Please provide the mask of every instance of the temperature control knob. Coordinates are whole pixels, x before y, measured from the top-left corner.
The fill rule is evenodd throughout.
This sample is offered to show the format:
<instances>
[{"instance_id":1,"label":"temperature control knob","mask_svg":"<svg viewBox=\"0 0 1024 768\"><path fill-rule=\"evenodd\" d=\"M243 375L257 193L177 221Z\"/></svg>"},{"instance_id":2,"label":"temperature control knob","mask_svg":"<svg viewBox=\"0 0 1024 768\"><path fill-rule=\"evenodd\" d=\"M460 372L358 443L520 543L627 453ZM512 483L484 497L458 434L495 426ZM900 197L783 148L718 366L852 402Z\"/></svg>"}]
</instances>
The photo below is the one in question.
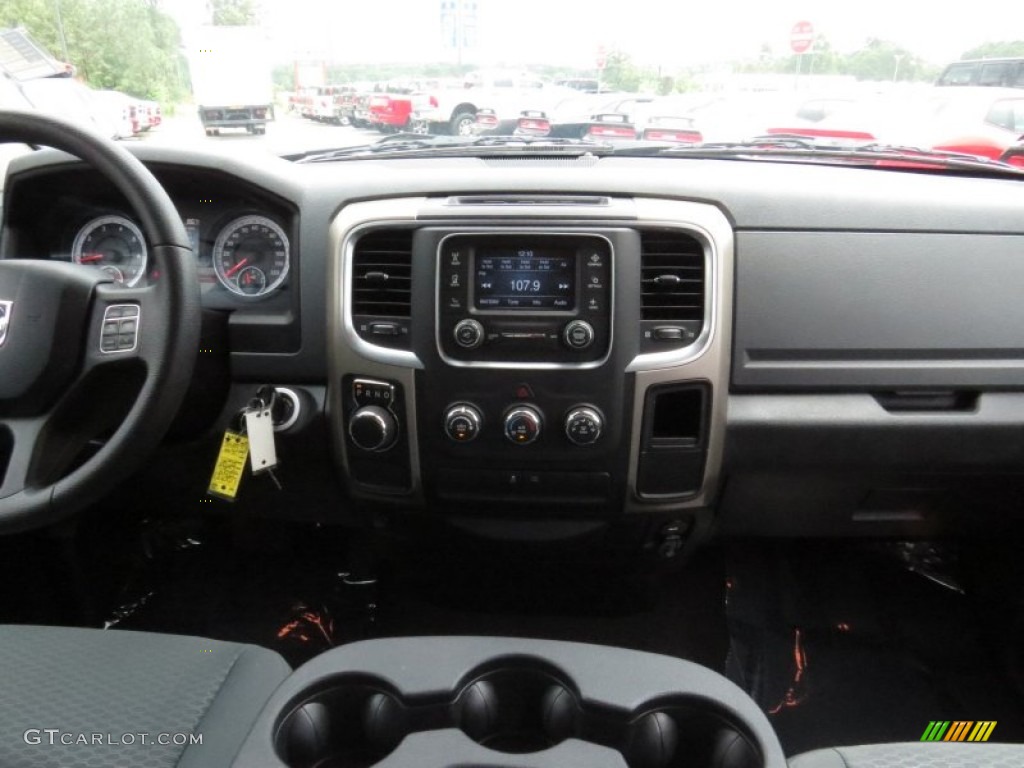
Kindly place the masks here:
<instances>
[{"instance_id":1,"label":"temperature control knob","mask_svg":"<svg viewBox=\"0 0 1024 768\"><path fill-rule=\"evenodd\" d=\"M460 346L466 349L473 349L481 345L484 339L484 329L480 322L474 319L464 319L456 324L453 333L456 343Z\"/></svg>"},{"instance_id":2,"label":"temperature control knob","mask_svg":"<svg viewBox=\"0 0 1024 768\"><path fill-rule=\"evenodd\" d=\"M444 428L447 435L452 441L464 443L472 441L479 434L482 423L482 418L479 410L473 405L466 403L461 403L451 406L445 415Z\"/></svg>"},{"instance_id":3,"label":"temperature control knob","mask_svg":"<svg viewBox=\"0 0 1024 768\"><path fill-rule=\"evenodd\" d=\"M588 322L580 320L574 320L566 324L563 331L563 339L565 344L570 348L574 350L582 350L587 348L593 343L595 334L593 328Z\"/></svg>"},{"instance_id":4,"label":"temperature control knob","mask_svg":"<svg viewBox=\"0 0 1024 768\"><path fill-rule=\"evenodd\" d=\"M355 445L366 451L382 452L391 448L397 439L398 431L397 421L391 412L379 406L372 405L359 408L349 419L349 434Z\"/></svg>"},{"instance_id":5,"label":"temperature control knob","mask_svg":"<svg viewBox=\"0 0 1024 768\"><path fill-rule=\"evenodd\" d=\"M535 408L528 406L517 406L506 414L504 424L504 433L507 439L516 444L521 445L532 443L539 437L542 426L542 416Z\"/></svg>"},{"instance_id":6,"label":"temperature control knob","mask_svg":"<svg viewBox=\"0 0 1024 768\"><path fill-rule=\"evenodd\" d=\"M603 420L601 414L596 408L589 406L577 406L570 410L566 416L565 431L568 438L574 443L580 445L587 445L595 443L600 437L603 425Z\"/></svg>"}]
</instances>

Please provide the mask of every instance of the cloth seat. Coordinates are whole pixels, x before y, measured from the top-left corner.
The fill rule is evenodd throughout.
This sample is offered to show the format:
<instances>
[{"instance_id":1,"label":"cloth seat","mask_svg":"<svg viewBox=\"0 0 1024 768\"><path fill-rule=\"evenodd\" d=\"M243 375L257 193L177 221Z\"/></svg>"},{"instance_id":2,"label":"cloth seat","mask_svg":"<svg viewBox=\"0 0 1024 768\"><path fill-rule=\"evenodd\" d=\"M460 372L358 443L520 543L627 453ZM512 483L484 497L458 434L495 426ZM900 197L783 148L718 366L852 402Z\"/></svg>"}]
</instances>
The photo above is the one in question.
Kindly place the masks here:
<instances>
[{"instance_id":1,"label":"cloth seat","mask_svg":"<svg viewBox=\"0 0 1024 768\"><path fill-rule=\"evenodd\" d=\"M290 672L288 664L274 652L255 646L190 637L128 631L13 625L0 626L0 766L11 768L202 768L229 766L265 702Z\"/></svg>"},{"instance_id":2,"label":"cloth seat","mask_svg":"<svg viewBox=\"0 0 1024 768\"><path fill-rule=\"evenodd\" d=\"M788 762L789 768L1021 768L1024 764L1024 744L995 743L921 742L911 742L840 747L811 751L791 758Z\"/></svg>"}]
</instances>

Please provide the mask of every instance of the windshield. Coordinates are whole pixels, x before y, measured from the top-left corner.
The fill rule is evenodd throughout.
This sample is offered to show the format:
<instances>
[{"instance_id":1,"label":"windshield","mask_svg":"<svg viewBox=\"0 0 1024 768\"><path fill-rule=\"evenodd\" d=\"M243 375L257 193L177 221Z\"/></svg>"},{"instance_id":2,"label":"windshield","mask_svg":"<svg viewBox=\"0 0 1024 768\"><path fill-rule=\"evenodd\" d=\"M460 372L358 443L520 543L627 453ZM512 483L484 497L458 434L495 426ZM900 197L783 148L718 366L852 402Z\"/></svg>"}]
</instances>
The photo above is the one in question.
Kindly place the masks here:
<instances>
[{"instance_id":1,"label":"windshield","mask_svg":"<svg viewBox=\"0 0 1024 768\"><path fill-rule=\"evenodd\" d=\"M544 137L612 142L618 150L642 140L681 145L746 142L768 135L795 135L835 144L849 141L959 152L997 160L1020 141L1024 128L1024 40L1007 33L1005 4L979 0L968 14L932 15L925 21L913 6L875 2L827 5L788 1L767 4L744 0L695 10L664 0L643 0L595 11L592 2L500 3L495 0L394 0L384 3L313 0L7 0L0 11L0 71L18 101L91 126L113 138L229 152L242 148L290 156L372 143L391 134Z\"/></svg>"}]
</instances>

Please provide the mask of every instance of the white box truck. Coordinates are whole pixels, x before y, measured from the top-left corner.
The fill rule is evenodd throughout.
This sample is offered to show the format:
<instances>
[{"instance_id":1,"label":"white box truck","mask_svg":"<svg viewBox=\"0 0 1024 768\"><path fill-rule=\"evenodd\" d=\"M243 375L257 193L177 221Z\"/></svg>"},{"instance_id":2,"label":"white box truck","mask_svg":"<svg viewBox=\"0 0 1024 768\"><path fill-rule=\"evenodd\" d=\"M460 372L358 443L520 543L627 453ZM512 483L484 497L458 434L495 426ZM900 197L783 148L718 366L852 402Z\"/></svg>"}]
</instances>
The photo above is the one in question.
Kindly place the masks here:
<instances>
[{"instance_id":1,"label":"white box truck","mask_svg":"<svg viewBox=\"0 0 1024 768\"><path fill-rule=\"evenodd\" d=\"M203 26L198 29L191 44L190 67L193 93L200 119L207 135L218 135L222 129L243 129L252 134L266 133L266 123L274 118L271 62L268 53L266 34L261 28L252 26Z\"/></svg>"}]
</instances>

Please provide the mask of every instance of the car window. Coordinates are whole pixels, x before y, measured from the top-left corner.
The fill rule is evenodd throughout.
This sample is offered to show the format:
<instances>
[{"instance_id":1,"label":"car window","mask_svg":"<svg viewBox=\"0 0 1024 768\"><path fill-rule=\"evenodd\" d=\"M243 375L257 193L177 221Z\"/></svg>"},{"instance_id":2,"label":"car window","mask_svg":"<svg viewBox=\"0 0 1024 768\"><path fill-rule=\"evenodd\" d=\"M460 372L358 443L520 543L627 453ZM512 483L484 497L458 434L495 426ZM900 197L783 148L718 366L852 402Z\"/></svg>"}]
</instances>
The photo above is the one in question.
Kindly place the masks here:
<instances>
[{"instance_id":1,"label":"car window","mask_svg":"<svg viewBox=\"0 0 1024 768\"><path fill-rule=\"evenodd\" d=\"M986 117L988 122L1016 133L1024 134L1024 99L1008 99L995 102Z\"/></svg>"},{"instance_id":2,"label":"car window","mask_svg":"<svg viewBox=\"0 0 1024 768\"><path fill-rule=\"evenodd\" d=\"M977 84L983 86L1008 86L1012 81L1012 77L1017 67L1017 62L995 62L981 64L980 73Z\"/></svg>"},{"instance_id":3,"label":"car window","mask_svg":"<svg viewBox=\"0 0 1024 768\"><path fill-rule=\"evenodd\" d=\"M961 64L953 64L948 67L939 81L941 85L954 86L965 86L971 84L978 67L977 63L965 63Z\"/></svg>"}]
</instances>

